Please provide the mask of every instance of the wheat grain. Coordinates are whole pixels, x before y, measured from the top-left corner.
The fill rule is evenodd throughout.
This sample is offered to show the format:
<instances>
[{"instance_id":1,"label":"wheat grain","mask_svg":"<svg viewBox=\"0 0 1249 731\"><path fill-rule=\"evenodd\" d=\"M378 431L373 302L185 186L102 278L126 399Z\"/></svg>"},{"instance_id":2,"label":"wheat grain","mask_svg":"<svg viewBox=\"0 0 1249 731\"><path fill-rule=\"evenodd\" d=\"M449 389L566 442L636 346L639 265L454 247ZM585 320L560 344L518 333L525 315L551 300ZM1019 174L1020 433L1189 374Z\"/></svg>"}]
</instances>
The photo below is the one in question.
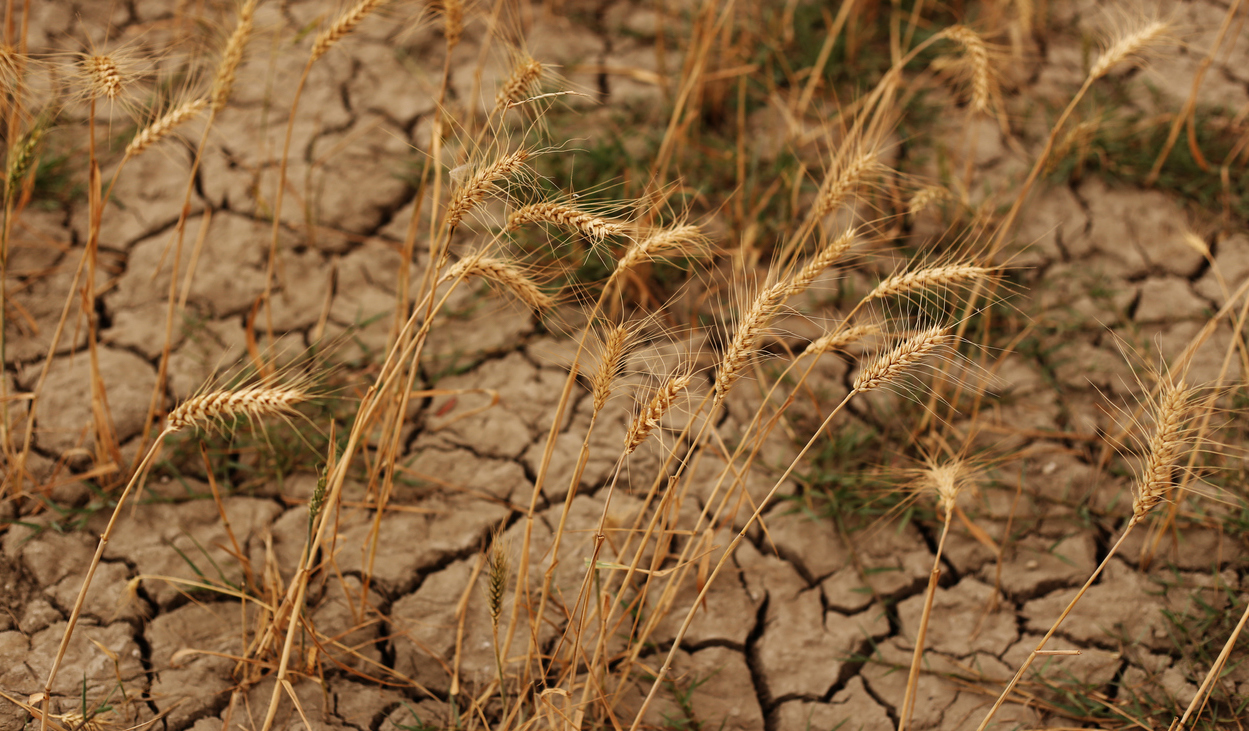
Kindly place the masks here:
<instances>
[{"instance_id":1,"label":"wheat grain","mask_svg":"<svg viewBox=\"0 0 1249 731\"><path fill-rule=\"evenodd\" d=\"M207 101L203 99L195 99L183 103L163 115L138 133L127 146L125 153L125 157L134 157L141 153L149 147L157 143L167 136L177 127L198 115L207 106Z\"/></svg>"},{"instance_id":2,"label":"wheat grain","mask_svg":"<svg viewBox=\"0 0 1249 731\"><path fill-rule=\"evenodd\" d=\"M991 275L994 270L990 268L964 264L954 264L934 267L893 275L880 282L877 286L865 299L875 299L944 286L969 282Z\"/></svg>"},{"instance_id":3,"label":"wheat grain","mask_svg":"<svg viewBox=\"0 0 1249 731\"><path fill-rule=\"evenodd\" d=\"M554 306L554 299L544 292L515 265L506 261L479 254L465 258L449 269L446 276L447 280L463 277L477 276L500 285L514 294L517 298L536 311L545 311Z\"/></svg>"},{"instance_id":4,"label":"wheat grain","mask_svg":"<svg viewBox=\"0 0 1249 731\"><path fill-rule=\"evenodd\" d=\"M860 393L876 389L895 381L924 358L948 345L953 338L948 327L934 326L915 335L901 342L890 351L879 356L860 371L853 384L853 390Z\"/></svg>"},{"instance_id":5,"label":"wheat grain","mask_svg":"<svg viewBox=\"0 0 1249 731\"><path fill-rule=\"evenodd\" d=\"M692 374L685 372L668 379L653 396L646 407L630 425L625 438L625 456L632 454L659 424L661 418L671 408L677 397L688 385L692 379Z\"/></svg>"},{"instance_id":6,"label":"wheat grain","mask_svg":"<svg viewBox=\"0 0 1249 731\"><path fill-rule=\"evenodd\" d=\"M1126 33L1106 48L1099 56L1091 68L1089 75L1089 79L1097 79L1108 73L1110 69L1119 63L1139 53L1162 37L1168 29L1168 25L1163 21L1153 20L1140 24L1136 29Z\"/></svg>"},{"instance_id":7,"label":"wheat grain","mask_svg":"<svg viewBox=\"0 0 1249 731\"><path fill-rule=\"evenodd\" d=\"M446 221L449 228L458 225L472 208L476 206L498 182L515 174L522 169L529 156L529 151L523 148L503 156L489 165L476 170L453 195L447 206Z\"/></svg>"},{"instance_id":8,"label":"wheat grain","mask_svg":"<svg viewBox=\"0 0 1249 731\"><path fill-rule=\"evenodd\" d=\"M209 96L211 100L211 110L215 115L225 107L235 80L237 69L241 62L246 45L252 29L257 0L247 0L239 9L237 26L224 47L216 72Z\"/></svg>"},{"instance_id":9,"label":"wheat grain","mask_svg":"<svg viewBox=\"0 0 1249 731\"><path fill-rule=\"evenodd\" d=\"M811 342L804 351L802 355L818 355L832 350L843 349L849 345L877 333L880 328L874 325L860 325L828 333Z\"/></svg>"},{"instance_id":10,"label":"wheat grain","mask_svg":"<svg viewBox=\"0 0 1249 731\"><path fill-rule=\"evenodd\" d=\"M619 376L624 363L624 354L627 348L629 332L622 324L612 328L600 342L598 367L591 378L591 387L594 413L600 412L610 397L614 380Z\"/></svg>"},{"instance_id":11,"label":"wheat grain","mask_svg":"<svg viewBox=\"0 0 1249 731\"><path fill-rule=\"evenodd\" d=\"M857 232L854 228L850 228L837 238L824 247L801 269L790 280L786 297L790 297L805 291L819 275L844 255L853 243Z\"/></svg>"},{"instance_id":12,"label":"wheat grain","mask_svg":"<svg viewBox=\"0 0 1249 731\"><path fill-rule=\"evenodd\" d=\"M624 226L570 206L556 203L539 203L521 207L509 216L507 230L512 231L527 223L536 222L547 222L580 231L596 243L600 243L610 236L618 235L623 232Z\"/></svg>"},{"instance_id":13,"label":"wheat grain","mask_svg":"<svg viewBox=\"0 0 1249 731\"><path fill-rule=\"evenodd\" d=\"M1162 499L1165 491L1171 484L1173 469L1182 452L1187 432L1187 423L1191 398L1194 392L1182 380L1177 383L1169 383L1159 398L1154 418L1155 429L1149 440L1147 453L1134 497L1132 523L1140 522Z\"/></svg>"},{"instance_id":14,"label":"wheat grain","mask_svg":"<svg viewBox=\"0 0 1249 731\"><path fill-rule=\"evenodd\" d=\"M979 35L966 26L956 25L943 31L945 37L960 44L963 48L971 67L972 90L970 108L977 113L983 113L988 110L991 93L992 75L988 47Z\"/></svg>"},{"instance_id":15,"label":"wheat grain","mask_svg":"<svg viewBox=\"0 0 1249 731\"><path fill-rule=\"evenodd\" d=\"M294 405L308 398L307 392L299 387L276 388L260 386L234 390L220 390L192 397L175 408L167 417L166 432L171 433L190 428L204 428L222 424L233 417L244 416L250 419L292 414Z\"/></svg>"},{"instance_id":16,"label":"wheat grain","mask_svg":"<svg viewBox=\"0 0 1249 731\"><path fill-rule=\"evenodd\" d=\"M315 62L333 47L337 42L350 33L375 9L387 0L360 0L355 5L340 15L332 25L317 36L312 47L309 63Z\"/></svg>"},{"instance_id":17,"label":"wheat grain","mask_svg":"<svg viewBox=\"0 0 1249 731\"><path fill-rule=\"evenodd\" d=\"M759 341L767 329L771 321L779 311L789 290L789 283L783 282L763 288L746 312L733 338L723 356L714 386L716 404L722 402L730 388L741 375L745 367L757 348Z\"/></svg>"}]
</instances>

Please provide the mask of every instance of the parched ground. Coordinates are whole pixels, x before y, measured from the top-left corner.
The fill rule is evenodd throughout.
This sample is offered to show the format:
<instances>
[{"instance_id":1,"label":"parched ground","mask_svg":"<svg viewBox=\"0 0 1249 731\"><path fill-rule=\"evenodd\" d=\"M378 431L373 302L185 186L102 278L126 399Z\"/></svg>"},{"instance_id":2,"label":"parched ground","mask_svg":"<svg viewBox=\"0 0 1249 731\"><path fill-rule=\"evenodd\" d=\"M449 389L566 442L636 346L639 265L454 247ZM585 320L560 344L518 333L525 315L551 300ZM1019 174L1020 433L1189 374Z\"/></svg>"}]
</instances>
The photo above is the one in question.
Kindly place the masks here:
<instances>
[{"instance_id":1,"label":"parched ground","mask_svg":"<svg viewBox=\"0 0 1249 731\"><path fill-rule=\"evenodd\" d=\"M1077 111L998 261L1009 269L984 355L986 395L974 420L935 404L936 419L992 457L946 539L912 729L970 729L1109 549L1131 513L1132 460L1120 458L1160 357L1173 363L1249 274L1244 148L1249 81L1244 8L1229 26L1197 95L1195 143L1207 155L1209 171L1195 165L1185 132L1157 185L1143 180L1228 12L1227 2L1195 0L1173 6L1174 39L1145 69L1117 68ZM250 320L281 335L275 351L291 354L332 341L340 365L311 422L348 417L389 344L399 268L441 77L444 40L436 20L412 24L402 4L368 20L313 67L297 114L272 309L256 316L265 283L277 166L293 88L307 55L302 30L339 9L329 2L263 2L230 105L216 120L194 181L178 278L193 272L172 336L167 405L194 395L218 369L247 355ZM365 484L348 484L325 574L311 584L306 613L326 641L296 673L276 727L370 730L452 727L463 697L493 681L495 660L481 571L492 533L519 553L546 436L563 387L579 316L571 303L541 318L487 288L466 288L451 298L424 354L422 391L404 428L401 475L381 517ZM669 683L644 719L651 727L785 731L895 728L942 523L927 496L909 502L895 488L915 465L923 408L909 400L876 396L856 403L735 552L681 644ZM74 729L72 713L102 708L99 728L259 729L273 689L272 666L239 664L265 614L257 603L191 586L286 587L304 547L320 456L299 438L325 439L299 419L264 436L210 437L205 454L221 468L211 485L196 438L174 437L135 504L122 510L54 688L54 710ZM41 691L114 495L101 489L121 469L95 449L86 320L72 316L45 375L43 366L88 236L83 102L69 103L46 143L38 194L12 219L4 379L19 445L30 395L40 381L28 481L15 486L9 466L0 532L0 729L23 729L31 696ZM993 727L1163 727L1187 705L1249 599L1249 512L1236 427L1245 402L1228 388L1213 421L1217 469L1193 483L1201 498L1161 506L1166 528L1138 527L1049 645L1081 653L1040 660L1020 688L1031 702L1006 704ZM911 102L888 153L892 186L941 181L953 193L925 210L891 219L905 251L874 251L850 278L822 278L769 345L801 351L819 326L909 255L936 260L938 239L977 216L1004 214L1059 112L1082 82L1106 19L1093 2L1053 2L1033 24L1004 24L999 115L970 115L950 84L935 80ZM634 195L664 129L690 11L629 0L588 0L527 8L511 17L529 51L578 91L545 118L562 160L548 173L559 188L619 182ZM195 125L125 164L101 225L97 294L99 370L125 465L136 459L164 345L175 230L199 133ZM175 2L34 2L28 37L32 51L128 46L136 56L203 32ZM580 584L634 403L622 394L605 411L568 514L554 584L572 595ZM758 103L742 118L758 176L796 160L821 168L819 146L803 144L832 92L821 87L814 107L795 120L783 103ZM546 569L592 404L578 389L563 423L529 537L532 565ZM485 42L485 3L471 15L447 81L455 104L492 99L509 61ZM633 457L611 502L606 561L628 534L675 435L661 432ZM688 198L724 253L744 237L724 200L734 180L711 143ZM759 500L812 432L816 408L804 404L772 437L743 494ZM1193 384L1238 383L1247 360L1227 319L1204 339L1187 377ZM622 385L648 384L689 350L712 363L716 342L672 339L639 350ZM766 359L731 397L717 431L731 446L764 397L755 376L777 376ZM808 400L828 408L845 394L865 348L820 363ZM691 575L637 660L657 670L698 590ZM1225 719L1249 697L1249 657L1241 640L1214 692ZM678 507L691 516L714 501L714 451ZM100 113L101 139L129 139L135 124L120 106ZM230 3L200 3L219 36L234 26ZM714 531L714 561L743 523ZM620 707L635 708L650 684L638 681ZM798 6L797 23L824 22L802 2ZM418 283L427 261L420 245L410 278ZM757 263L725 253L722 270ZM710 287L706 303L732 299Z\"/></svg>"}]
</instances>

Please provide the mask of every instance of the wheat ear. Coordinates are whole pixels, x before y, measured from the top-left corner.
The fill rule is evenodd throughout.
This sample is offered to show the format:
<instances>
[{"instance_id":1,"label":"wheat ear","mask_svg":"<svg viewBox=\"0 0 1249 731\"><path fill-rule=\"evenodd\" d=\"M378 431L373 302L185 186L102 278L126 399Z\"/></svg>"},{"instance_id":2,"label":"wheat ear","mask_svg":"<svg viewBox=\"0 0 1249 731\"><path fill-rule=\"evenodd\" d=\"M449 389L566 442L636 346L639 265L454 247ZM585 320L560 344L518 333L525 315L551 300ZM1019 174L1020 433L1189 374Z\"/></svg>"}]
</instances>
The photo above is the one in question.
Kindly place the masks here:
<instances>
[{"instance_id":1,"label":"wheat ear","mask_svg":"<svg viewBox=\"0 0 1249 731\"><path fill-rule=\"evenodd\" d=\"M541 63L530 57L526 57L514 66L508 78L500 89L496 97L495 106L496 110L505 109L524 100L531 92L541 75L543 69Z\"/></svg>"},{"instance_id":2,"label":"wheat ear","mask_svg":"<svg viewBox=\"0 0 1249 731\"><path fill-rule=\"evenodd\" d=\"M1091 68L1089 75L1089 79L1098 79L1105 75L1113 67L1119 63L1139 53L1162 36L1168 29L1167 23L1156 20L1144 23L1131 32L1127 33L1106 48L1099 56Z\"/></svg>"},{"instance_id":3,"label":"wheat ear","mask_svg":"<svg viewBox=\"0 0 1249 731\"><path fill-rule=\"evenodd\" d=\"M938 287L965 283L981 279L992 274L994 270L990 268L964 264L954 264L927 268L893 275L880 282L866 298L870 300Z\"/></svg>"},{"instance_id":4,"label":"wheat ear","mask_svg":"<svg viewBox=\"0 0 1249 731\"><path fill-rule=\"evenodd\" d=\"M945 37L961 45L971 67L972 90L970 107L974 112L983 113L987 111L990 101L992 79L988 48L983 39L975 32L966 26L956 25L943 31Z\"/></svg>"},{"instance_id":5,"label":"wheat ear","mask_svg":"<svg viewBox=\"0 0 1249 731\"><path fill-rule=\"evenodd\" d=\"M804 351L803 355L819 355L832 350L843 349L849 345L878 332L880 328L874 325L861 325L837 330L826 334L811 342Z\"/></svg>"},{"instance_id":6,"label":"wheat ear","mask_svg":"<svg viewBox=\"0 0 1249 731\"><path fill-rule=\"evenodd\" d=\"M447 280L463 277L477 276L500 285L514 294L517 298L536 311L545 311L554 306L554 298L542 291L537 284L526 276L519 267L512 263L480 254L476 254L465 258L450 268L446 276Z\"/></svg>"},{"instance_id":7,"label":"wheat ear","mask_svg":"<svg viewBox=\"0 0 1249 731\"><path fill-rule=\"evenodd\" d=\"M660 257L677 257L700 258L706 254L707 240L698 226L690 224L681 224L670 228L660 229L629 249L619 261L616 268L617 273L627 270L644 261Z\"/></svg>"},{"instance_id":8,"label":"wheat ear","mask_svg":"<svg viewBox=\"0 0 1249 731\"><path fill-rule=\"evenodd\" d=\"M172 433L190 428L203 428L221 424L232 417L245 416L250 419L292 414L294 405L307 399L308 393L300 387L274 388L258 386L235 390L220 390L189 398L173 410L167 418L166 431Z\"/></svg>"},{"instance_id":9,"label":"wheat ear","mask_svg":"<svg viewBox=\"0 0 1249 731\"><path fill-rule=\"evenodd\" d=\"M816 217L822 217L834 211L854 190L858 188L866 177L879 168L877 149L859 146L855 150L853 156L840 161L825 179L817 195L814 211Z\"/></svg>"},{"instance_id":10,"label":"wheat ear","mask_svg":"<svg viewBox=\"0 0 1249 731\"><path fill-rule=\"evenodd\" d=\"M743 317L741 322L721 361L714 387L716 403L722 402L727 395L728 391L740 376L756 349L759 341L767 329L771 321L779 311L789 290L789 282L781 282L764 288L755 299Z\"/></svg>"},{"instance_id":11,"label":"wheat ear","mask_svg":"<svg viewBox=\"0 0 1249 731\"><path fill-rule=\"evenodd\" d=\"M84 60L83 67L88 83L88 92L93 98L102 96L110 100L115 100L121 93L124 83L124 79L117 62L111 55L93 55Z\"/></svg>"},{"instance_id":12,"label":"wheat ear","mask_svg":"<svg viewBox=\"0 0 1249 731\"><path fill-rule=\"evenodd\" d=\"M157 119L138 133L127 146L125 152L125 157L133 157L139 155L148 148L164 139L176 128L197 116L207 105L207 99L195 99L183 103L172 109Z\"/></svg>"},{"instance_id":13,"label":"wheat ear","mask_svg":"<svg viewBox=\"0 0 1249 731\"><path fill-rule=\"evenodd\" d=\"M464 7L463 0L443 0L444 37L449 50L455 48L460 42L464 28Z\"/></svg>"},{"instance_id":14,"label":"wheat ear","mask_svg":"<svg viewBox=\"0 0 1249 731\"><path fill-rule=\"evenodd\" d=\"M622 325L617 325L601 340L599 352L599 366L591 377L591 388L594 413L600 412L610 397L613 383L620 374L624 363L624 354L628 345L629 331Z\"/></svg>"},{"instance_id":15,"label":"wheat ear","mask_svg":"<svg viewBox=\"0 0 1249 731\"><path fill-rule=\"evenodd\" d=\"M654 429L658 428L662 417L673 405L677 397L688 385L692 379L692 374L686 372L669 378L654 395L645 408L631 424L625 436L625 456L632 454L645 440Z\"/></svg>"},{"instance_id":16,"label":"wheat ear","mask_svg":"<svg viewBox=\"0 0 1249 731\"><path fill-rule=\"evenodd\" d=\"M312 47L309 63L315 62L333 47L337 42L350 33L373 11L387 0L360 0L355 5L340 15L332 25L317 36Z\"/></svg>"},{"instance_id":17,"label":"wheat ear","mask_svg":"<svg viewBox=\"0 0 1249 731\"><path fill-rule=\"evenodd\" d=\"M238 22L234 31L229 38L223 50L209 95L211 102L211 110L213 114L219 113L226 105L235 80L237 69L241 62L247 41L250 36L254 21L254 16L257 0L248 0L239 8Z\"/></svg>"},{"instance_id":18,"label":"wheat ear","mask_svg":"<svg viewBox=\"0 0 1249 731\"><path fill-rule=\"evenodd\" d=\"M529 156L529 151L523 148L503 156L489 165L483 167L474 172L454 194L448 203L446 211L446 222L449 227L455 227L485 196L498 182L515 174L522 169Z\"/></svg>"},{"instance_id":19,"label":"wheat ear","mask_svg":"<svg viewBox=\"0 0 1249 731\"><path fill-rule=\"evenodd\" d=\"M854 241L856 230L851 228L816 253L807 264L794 275L790 281L786 297L793 296L806 290L820 274L842 257L849 249Z\"/></svg>"},{"instance_id":20,"label":"wheat ear","mask_svg":"<svg viewBox=\"0 0 1249 731\"><path fill-rule=\"evenodd\" d=\"M1195 391L1181 382L1171 383L1160 396L1155 415L1155 429L1148 442L1148 452L1138 482L1133 502L1133 513L1130 523L1137 523L1162 501L1166 489L1171 486L1173 469L1182 454L1186 439L1191 397Z\"/></svg>"},{"instance_id":21,"label":"wheat ear","mask_svg":"<svg viewBox=\"0 0 1249 731\"><path fill-rule=\"evenodd\" d=\"M954 339L948 327L934 326L915 335L901 342L890 351L879 356L860 371L853 384L853 391L861 393L879 388L895 381L927 356L944 348Z\"/></svg>"},{"instance_id":22,"label":"wheat ear","mask_svg":"<svg viewBox=\"0 0 1249 731\"><path fill-rule=\"evenodd\" d=\"M545 202L525 206L512 213L508 220L508 230L512 231L527 223L540 222L547 222L580 231L596 243L602 243L607 237L618 235L624 231L624 226L567 205Z\"/></svg>"}]
</instances>

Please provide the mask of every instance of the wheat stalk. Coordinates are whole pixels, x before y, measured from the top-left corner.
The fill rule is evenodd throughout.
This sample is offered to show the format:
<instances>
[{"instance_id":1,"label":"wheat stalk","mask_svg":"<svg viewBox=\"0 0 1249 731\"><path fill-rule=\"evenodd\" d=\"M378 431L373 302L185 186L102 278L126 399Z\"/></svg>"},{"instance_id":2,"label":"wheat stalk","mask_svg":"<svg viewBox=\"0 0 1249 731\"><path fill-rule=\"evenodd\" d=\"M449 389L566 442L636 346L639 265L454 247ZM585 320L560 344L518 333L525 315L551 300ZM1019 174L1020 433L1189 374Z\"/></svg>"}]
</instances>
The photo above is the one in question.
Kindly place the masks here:
<instances>
[{"instance_id":1,"label":"wheat stalk","mask_svg":"<svg viewBox=\"0 0 1249 731\"><path fill-rule=\"evenodd\" d=\"M1168 29L1167 23L1155 19L1142 24L1134 30L1125 34L1105 49L1099 56L1091 68L1089 75L1089 79L1098 79L1105 75L1114 66L1126 59L1140 52L1152 43L1159 39Z\"/></svg>"},{"instance_id":2,"label":"wheat stalk","mask_svg":"<svg viewBox=\"0 0 1249 731\"><path fill-rule=\"evenodd\" d=\"M879 388L895 381L927 356L945 347L954 339L948 327L934 326L903 341L891 350L879 356L860 371L853 384L853 391L861 393Z\"/></svg>"},{"instance_id":3,"label":"wheat stalk","mask_svg":"<svg viewBox=\"0 0 1249 731\"><path fill-rule=\"evenodd\" d=\"M692 374L685 372L668 379L653 396L645 408L631 424L625 436L625 456L632 454L645 440L653 430L659 427L660 418L671 408L677 397L688 385L692 379Z\"/></svg>"},{"instance_id":4,"label":"wheat stalk","mask_svg":"<svg viewBox=\"0 0 1249 731\"><path fill-rule=\"evenodd\" d=\"M168 416L166 424L166 433L174 433L185 429L208 427L220 424L233 417L245 416L249 419L292 414L294 405L305 400L308 396L307 391L300 387L279 388L259 386L234 390L220 390L192 397L175 408Z\"/></svg>"},{"instance_id":5,"label":"wheat stalk","mask_svg":"<svg viewBox=\"0 0 1249 731\"><path fill-rule=\"evenodd\" d=\"M239 9L237 26L224 47L216 72L209 96L211 100L211 110L213 114L219 113L226 105L235 79L237 69L241 62L247 41L252 30L257 0L248 0Z\"/></svg>"},{"instance_id":6,"label":"wheat stalk","mask_svg":"<svg viewBox=\"0 0 1249 731\"><path fill-rule=\"evenodd\" d=\"M133 157L138 155L167 136L177 127L198 115L209 103L204 99L195 99L186 102L170 110L138 133L127 146L125 152L125 157Z\"/></svg>"},{"instance_id":7,"label":"wheat stalk","mask_svg":"<svg viewBox=\"0 0 1249 731\"><path fill-rule=\"evenodd\" d=\"M309 63L315 62L333 47L337 42L350 33L375 9L387 0L360 0L355 5L340 15L332 25L317 36L312 47Z\"/></svg>"},{"instance_id":8,"label":"wheat stalk","mask_svg":"<svg viewBox=\"0 0 1249 731\"><path fill-rule=\"evenodd\" d=\"M1159 399L1155 416L1155 429L1148 442L1148 452L1138 482L1133 502L1133 512L1131 523L1137 523L1162 501L1165 490L1171 486L1173 469L1182 453L1186 436L1190 402L1194 391L1182 381L1169 384Z\"/></svg>"},{"instance_id":9,"label":"wheat stalk","mask_svg":"<svg viewBox=\"0 0 1249 731\"><path fill-rule=\"evenodd\" d=\"M501 180L508 178L522 169L530 154L528 150L523 148L503 156L494 162L475 171L454 194L447 205L446 220L448 226L453 227L463 220L464 216L483 199L488 192Z\"/></svg>"},{"instance_id":10,"label":"wheat stalk","mask_svg":"<svg viewBox=\"0 0 1249 731\"><path fill-rule=\"evenodd\" d=\"M927 268L891 276L880 282L865 299L875 299L943 286L964 283L980 279L993 273L993 269L979 266L963 264L953 264Z\"/></svg>"},{"instance_id":11,"label":"wheat stalk","mask_svg":"<svg viewBox=\"0 0 1249 731\"><path fill-rule=\"evenodd\" d=\"M746 312L721 361L714 387L716 404L722 402L733 384L737 380L757 348L758 342L767 329L768 325L779 311L789 290L789 282L781 282L764 288L756 297Z\"/></svg>"},{"instance_id":12,"label":"wheat stalk","mask_svg":"<svg viewBox=\"0 0 1249 731\"><path fill-rule=\"evenodd\" d=\"M992 79L988 47L979 35L966 26L956 25L943 31L945 37L960 44L963 48L971 67L972 94L969 107L975 112L984 114L988 109L990 100Z\"/></svg>"},{"instance_id":13,"label":"wheat stalk","mask_svg":"<svg viewBox=\"0 0 1249 731\"><path fill-rule=\"evenodd\" d=\"M580 231L596 243L600 243L610 236L618 235L624 231L624 226L570 206L556 203L539 203L521 207L509 216L507 230L512 231L527 223L538 222L547 222Z\"/></svg>"},{"instance_id":14,"label":"wheat stalk","mask_svg":"<svg viewBox=\"0 0 1249 731\"><path fill-rule=\"evenodd\" d=\"M542 291L535 282L525 276L521 269L513 263L480 254L476 254L465 258L450 268L446 276L447 281L461 277L477 276L500 285L512 292L517 298L536 311L545 311L554 306L554 298Z\"/></svg>"}]
</instances>

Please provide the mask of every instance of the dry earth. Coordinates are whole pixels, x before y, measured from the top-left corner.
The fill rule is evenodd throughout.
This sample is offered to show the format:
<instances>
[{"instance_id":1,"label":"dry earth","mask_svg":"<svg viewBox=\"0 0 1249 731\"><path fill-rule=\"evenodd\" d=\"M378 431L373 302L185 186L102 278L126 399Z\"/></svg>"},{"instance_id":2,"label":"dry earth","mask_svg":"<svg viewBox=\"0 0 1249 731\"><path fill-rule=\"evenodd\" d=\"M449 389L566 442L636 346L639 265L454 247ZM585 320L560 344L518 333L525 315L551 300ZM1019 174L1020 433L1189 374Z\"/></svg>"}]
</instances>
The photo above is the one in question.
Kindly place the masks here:
<instances>
[{"instance_id":1,"label":"dry earth","mask_svg":"<svg viewBox=\"0 0 1249 731\"><path fill-rule=\"evenodd\" d=\"M1249 240L1243 230L1214 230L1191 201L1086 174L1065 186L1045 183L1023 211L1011 260L1018 292L1009 302L1032 333L998 369L978 438L1003 458L964 509L1003 549L1000 560L957 521L946 551L913 728L970 728L1103 554L1128 513L1130 477L1102 464L1104 441L1139 397L1142 362L1176 356L1249 270ZM564 379L568 344L554 327L480 290L460 298L427 357L447 374L436 386L469 391L429 398L410 422L407 475L381 520L381 540L367 596L361 597L361 556L373 513L358 503L343 507L335 548L341 579L316 584L308 606L319 630L352 648L294 685L312 728L390 731L446 722L458 606L492 530L503 528L516 546L548 422ZM653 724L708 729L887 729L895 726L939 525L931 517L841 534L797 480L766 515L767 531L741 546L682 645L675 687L649 713ZM400 161L426 147L435 78L419 61L442 52L440 35L373 18L314 70L295 130L293 179L304 198L292 203L273 324L293 350L348 331L341 357L362 364L386 347L399 245L411 213L414 193ZM202 731L259 725L273 681L253 685L229 707L248 612L235 601L146 577L131 597L126 584L135 576L243 577L192 442L183 439L109 543L55 691L61 712L128 693L121 728L159 716L155 728ZM1243 474L1232 471L1225 502L1184 511L1147 568L1139 561L1149 535L1140 530L1063 627L1053 647L1083 652L1043 663L1026 686L1045 700L1003 708L1001 729L1099 722L1120 726L1095 699L1126 708L1183 708L1207 668L1186 652L1178 627L1241 610L1249 594L1249 544L1224 524L1243 510ZM39 692L108 510L81 473L91 469L89 380L83 330L70 327L38 403L33 468L40 486L3 505L0 689L20 700ZM231 108L219 119L197 179L190 232L208 225L171 363L170 396L183 399L245 348L245 319L263 284L269 225L261 192L273 189L272 159L300 56L265 52L262 39L246 61ZM161 349L169 268L161 265L181 200L190 148L173 143L135 161L120 182L102 232L100 366L118 435L132 445L143 423ZM663 97L646 75L599 71L655 70L655 13L648 2L587 0L528 15L528 48L599 98L576 101L583 148L618 132L620 112L662 106ZM1039 148L1047 103L1059 108L1083 79L1088 46L1102 20L1093 4L1054 1L1045 37L1006 81L1010 135L990 120L971 129L973 197L1016 188ZM86 201L69 198L52 207L29 207L16 223L9 289L21 309L8 334L10 390L31 389L86 235ZM288 576L304 541L314 458L303 456L282 477L223 497L229 527L253 570L274 562ZM79 3L35 2L31 48L54 49L168 35L173 2ZM1127 108L1149 115L1177 110L1227 8L1223 1L1195 0L1174 6L1183 41L1145 71L1117 72ZM559 582L576 586L629 409L622 399L573 505ZM965 147L964 114L939 115L892 162L907 173L933 176ZM1211 66L1200 100L1243 112L1249 106L1249 58L1242 13L1234 49ZM468 682L492 677L494 662L481 592L470 592L459 675ZM305 27L329 6L310 2L262 3L257 27ZM557 447L551 485L565 485L589 406L580 400ZM897 432L887 400L857 407L846 430ZM1202 351L1191 380L1214 380L1232 334L1225 326ZM559 516L563 493L547 490L532 551L541 560ZM788 134L766 106L749 120L761 148L779 150ZM1249 665L1241 648L1221 684L1231 697L1249 697ZM393 669L433 692L369 683L370 662ZM760 396L747 387L731 405L723 429L730 433ZM912 224L917 243L943 232L942 217L926 213ZM27 715L14 704L0 701L0 729L21 729ZM453 96L471 99L477 80L469 71L452 73ZM1045 684L1078 689L1087 702L1056 705ZM844 394L847 366L828 365L820 383ZM1189 227L1205 232L1214 267L1182 237ZM796 450L787 438L777 440L761 479ZM482 28L471 24L459 53L475 62ZM613 503L623 525L645 484ZM299 223L309 209L320 223L317 238L306 241ZM488 90L506 68L492 61L481 84ZM287 703L277 719L291 729L303 724ZM362 623L362 603L379 610L386 622ZM251 125L262 107L273 116L264 131ZM637 362L658 370L661 347ZM671 642L676 625L657 632L659 647ZM831 282L812 308L836 300ZM1243 377L1233 357L1229 381Z\"/></svg>"}]
</instances>

